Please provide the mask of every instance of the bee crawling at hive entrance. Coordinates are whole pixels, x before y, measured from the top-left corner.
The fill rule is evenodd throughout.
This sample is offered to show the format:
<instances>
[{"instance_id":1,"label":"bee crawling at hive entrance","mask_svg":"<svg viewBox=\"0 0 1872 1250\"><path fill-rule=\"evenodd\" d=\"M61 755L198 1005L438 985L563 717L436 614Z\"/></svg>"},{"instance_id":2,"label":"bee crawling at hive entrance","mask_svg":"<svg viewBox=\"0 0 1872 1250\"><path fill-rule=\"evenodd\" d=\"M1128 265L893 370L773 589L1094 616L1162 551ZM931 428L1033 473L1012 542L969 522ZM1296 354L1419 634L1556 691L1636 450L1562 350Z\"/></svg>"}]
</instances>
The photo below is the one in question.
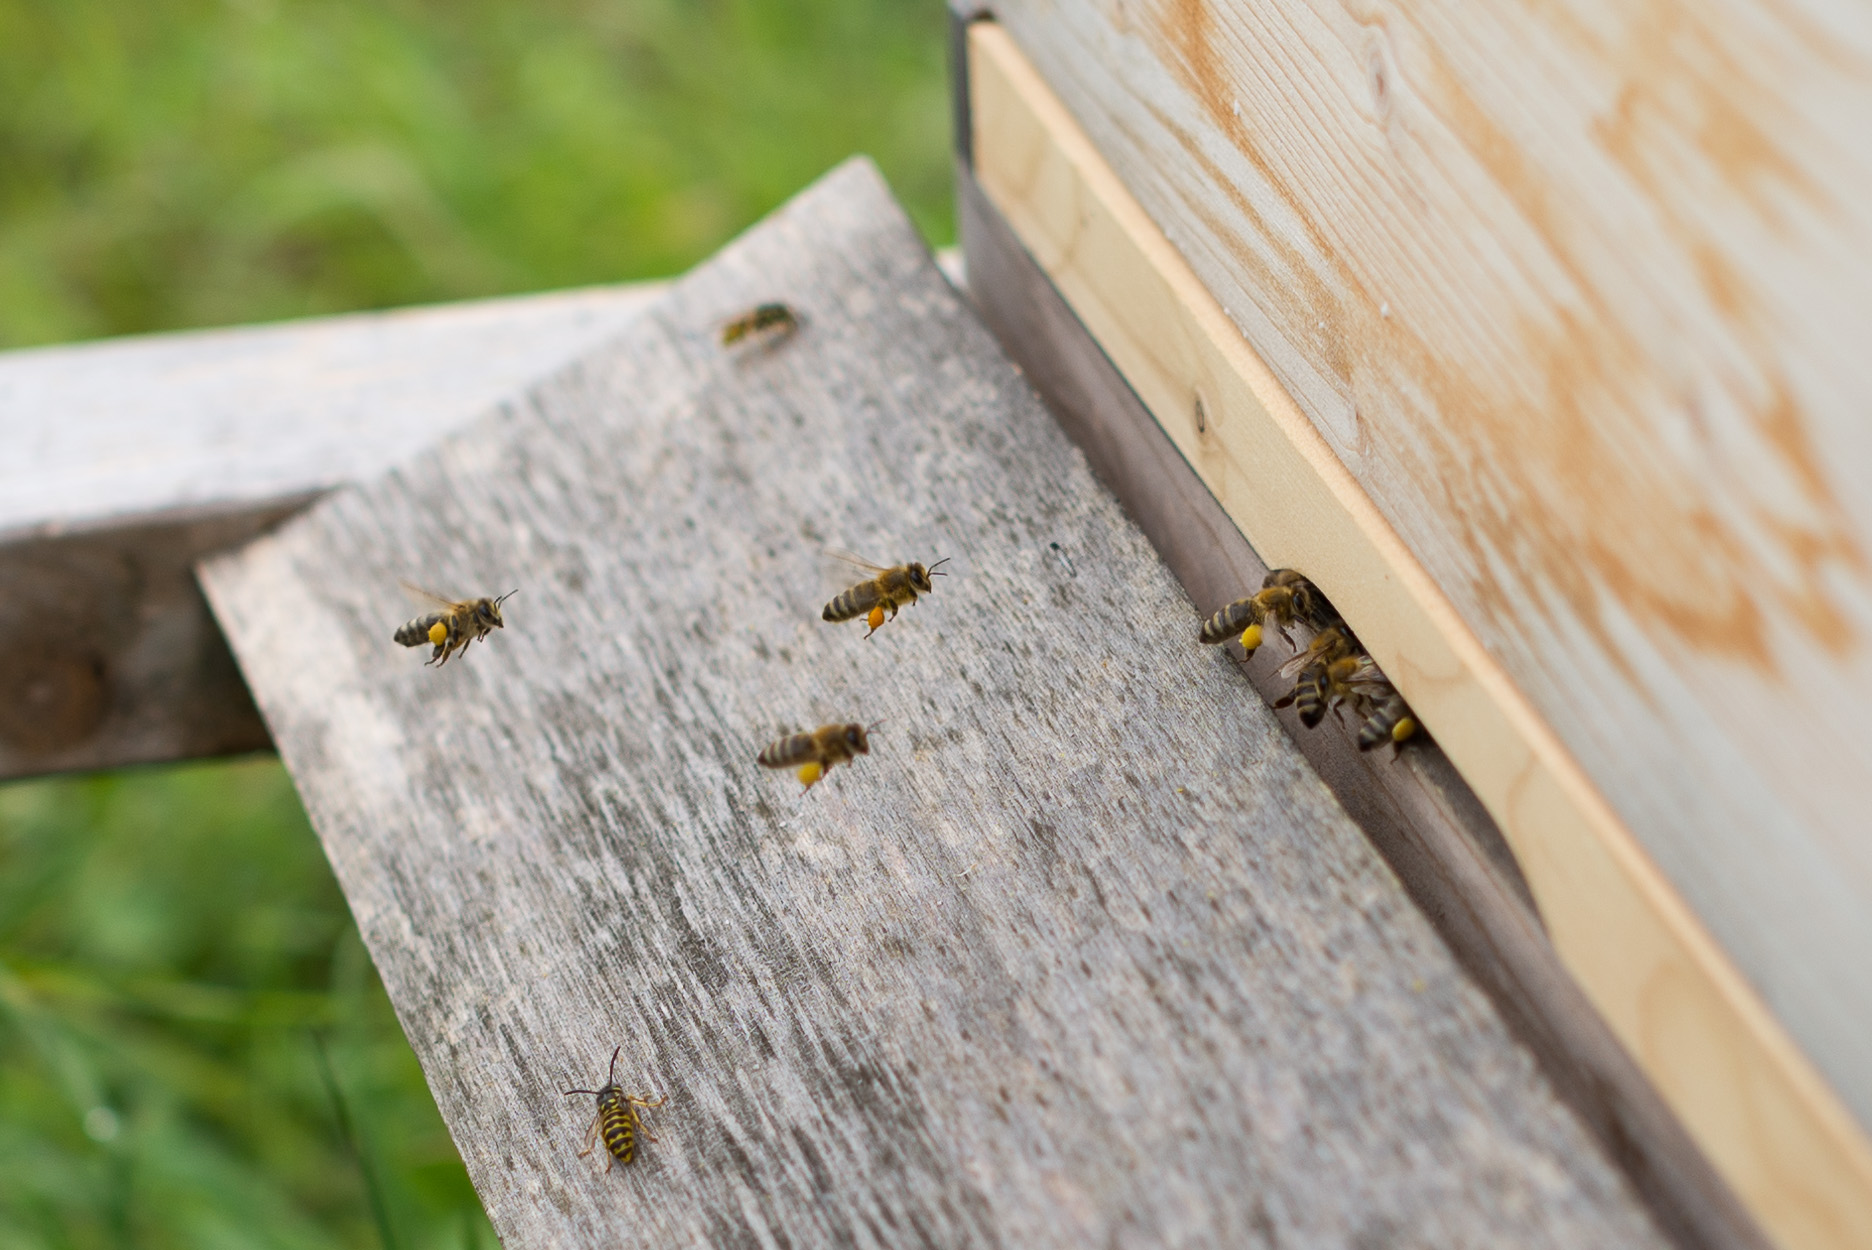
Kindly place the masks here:
<instances>
[{"instance_id":1,"label":"bee crawling at hive entrance","mask_svg":"<svg viewBox=\"0 0 1872 1250\"><path fill-rule=\"evenodd\" d=\"M637 1108L654 1108L663 1105L665 1098L627 1094L615 1081L615 1065L621 1049L621 1044L612 1056L606 1084L598 1090L578 1089L564 1091L566 1096L585 1094L595 1095L597 1100L596 1116L587 1132L585 1148L579 1152L579 1157L586 1157L594 1149L600 1136L612 1161L628 1166L634 1158L636 1137L640 1131L647 1141L659 1140L642 1124ZM607 1162L606 1173L611 1170L613 1163Z\"/></svg>"},{"instance_id":2,"label":"bee crawling at hive entrance","mask_svg":"<svg viewBox=\"0 0 1872 1250\"><path fill-rule=\"evenodd\" d=\"M426 663L438 666L475 641L504 626L500 608L517 590L498 597L453 601L404 582L405 589L412 597L429 606L431 610L408 621L395 631L392 639L405 647L416 647L427 643L433 646L431 658Z\"/></svg>"},{"instance_id":3,"label":"bee crawling at hive entrance","mask_svg":"<svg viewBox=\"0 0 1872 1250\"><path fill-rule=\"evenodd\" d=\"M797 767L797 775L807 791L823 777L835 763L852 763L858 755L868 754L868 729L862 723L826 724L810 732L793 734L772 742L759 753L756 760L763 766L776 769ZM877 722L868 728L874 729L883 722Z\"/></svg>"},{"instance_id":4,"label":"bee crawling at hive entrance","mask_svg":"<svg viewBox=\"0 0 1872 1250\"><path fill-rule=\"evenodd\" d=\"M848 588L825 606L821 619L837 624L863 615L870 626L865 638L878 631L888 618L893 619L901 607L917 602L919 596L933 593L932 577L948 575L938 570L951 559L946 557L928 566L915 562L889 567L876 565L845 552L832 551L832 557L874 575Z\"/></svg>"},{"instance_id":5,"label":"bee crawling at hive entrance","mask_svg":"<svg viewBox=\"0 0 1872 1250\"><path fill-rule=\"evenodd\" d=\"M1275 569L1265 576L1262 589L1254 595L1228 604L1205 622L1199 633L1199 640L1206 645L1220 644L1236 638L1246 653L1252 656L1264 639L1264 626L1271 625L1285 641L1292 642L1287 629L1296 623L1319 629L1334 623L1338 619L1327 602L1310 580L1291 569Z\"/></svg>"},{"instance_id":6,"label":"bee crawling at hive entrance","mask_svg":"<svg viewBox=\"0 0 1872 1250\"><path fill-rule=\"evenodd\" d=\"M800 328L801 320L798 314L785 303L770 302L761 304L725 322L720 328L720 342L725 347L733 347L744 342L757 341L775 342L790 336Z\"/></svg>"}]
</instances>

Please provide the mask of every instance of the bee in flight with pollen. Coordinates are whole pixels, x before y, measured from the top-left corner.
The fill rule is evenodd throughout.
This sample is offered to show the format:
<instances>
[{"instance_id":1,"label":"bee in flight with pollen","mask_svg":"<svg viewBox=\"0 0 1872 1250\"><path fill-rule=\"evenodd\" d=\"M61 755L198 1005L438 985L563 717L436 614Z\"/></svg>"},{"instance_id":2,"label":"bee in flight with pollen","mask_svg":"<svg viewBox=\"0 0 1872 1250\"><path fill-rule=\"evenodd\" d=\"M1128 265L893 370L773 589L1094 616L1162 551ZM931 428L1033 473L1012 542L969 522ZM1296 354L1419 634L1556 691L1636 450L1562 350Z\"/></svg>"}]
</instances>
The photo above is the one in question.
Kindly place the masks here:
<instances>
[{"instance_id":1,"label":"bee in flight with pollen","mask_svg":"<svg viewBox=\"0 0 1872 1250\"><path fill-rule=\"evenodd\" d=\"M801 318L784 303L770 302L761 304L727 321L720 329L720 341L724 347L732 347L744 342L760 339L773 342L789 336L798 330Z\"/></svg>"},{"instance_id":2,"label":"bee in flight with pollen","mask_svg":"<svg viewBox=\"0 0 1872 1250\"><path fill-rule=\"evenodd\" d=\"M1251 657L1263 640L1264 626L1271 624L1284 640L1291 641L1287 628L1299 622L1322 629L1337 620L1324 597L1307 578L1291 569L1276 569L1266 574L1262 589L1254 595L1228 604L1206 621L1199 632L1199 641L1209 646L1224 643L1237 636L1244 651Z\"/></svg>"},{"instance_id":3,"label":"bee in flight with pollen","mask_svg":"<svg viewBox=\"0 0 1872 1250\"><path fill-rule=\"evenodd\" d=\"M600 1136L612 1161L628 1166L634 1158L636 1137L639 1132L649 1141L658 1140L642 1123L637 1108L654 1108L663 1105L665 1098L627 1094L615 1081L615 1066L621 1045L614 1050L606 1084L598 1090L578 1089L564 1091L566 1096L585 1094L595 1095L597 1102L596 1116L587 1132L585 1148L579 1152L579 1157L590 1155ZM608 1160L606 1173L614 1164Z\"/></svg>"},{"instance_id":4,"label":"bee in flight with pollen","mask_svg":"<svg viewBox=\"0 0 1872 1250\"><path fill-rule=\"evenodd\" d=\"M862 723L826 724L809 732L792 734L772 742L759 753L756 760L765 767L776 769L797 767L797 777L808 790L824 776L835 763L852 763L858 755L868 754L868 729Z\"/></svg>"},{"instance_id":5,"label":"bee in flight with pollen","mask_svg":"<svg viewBox=\"0 0 1872 1250\"><path fill-rule=\"evenodd\" d=\"M848 553L833 551L831 556L874 575L850 587L825 606L821 617L827 622L840 623L864 615L869 626L866 639L880 628L887 618L893 618L901 607L917 602L919 595L931 594L933 576L948 576L937 570L951 559L946 557L928 566L916 562L890 567L874 565Z\"/></svg>"},{"instance_id":6,"label":"bee in flight with pollen","mask_svg":"<svg viewBox=\"0 0 1872 1250\"><path fill-rule=\"evenodd\" d=\"M406 647L416 647L428 643L434 648L428 664L439 665L474 642L505 626L499 607L518 590L496 598L485 597L469 600L453 601L405 582L404 589L414 598L432 609L408 621L395 631L392 640Z\"/></svg>"}]
</instances>

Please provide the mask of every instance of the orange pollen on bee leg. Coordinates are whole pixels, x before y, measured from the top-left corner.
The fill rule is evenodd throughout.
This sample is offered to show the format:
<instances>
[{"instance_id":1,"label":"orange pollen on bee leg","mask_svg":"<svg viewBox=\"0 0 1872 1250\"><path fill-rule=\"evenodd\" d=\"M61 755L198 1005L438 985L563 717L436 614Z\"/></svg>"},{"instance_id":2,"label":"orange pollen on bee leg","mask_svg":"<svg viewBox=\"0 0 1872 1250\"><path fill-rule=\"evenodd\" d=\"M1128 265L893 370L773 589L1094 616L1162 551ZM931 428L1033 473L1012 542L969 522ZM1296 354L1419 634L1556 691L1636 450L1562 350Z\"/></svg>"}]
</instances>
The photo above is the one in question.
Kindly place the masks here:
<instances>
[{"instance_id":1,"label":"orange pollen on bee leg","mask_svg":"<svg viewBox=\"0 0 1872 1250\"><path fill-rule=\"evenodd\" d=\"M874 631L881 627L885 620L885 608L881 605L873 607L867 618L868 625Z\"/></svg>"},{"instance_id":2,"label":"orange pollen on bee leg","mask_svg":"<svg viewBox=\"0 0 1872 1250\"><path fill-rule=\"evenodd\" d=\"M1240 644L1246 653L1252 654L1262 643L1262 628L1260 624L1256 623L1245 628L1240 637Z\"/></svg>"},{"instance_id":3,"label":"orange pollen on bee leg","mask_svg":"<svg viewBox=\"0 0 1872 1250\"><path fill-rule=\"evenodd\" d=\"M1392 731L1392 738L1394 742L1402 743L1414 735L1417 729L1417 725L1413 717L1406 716L1398 721Z\"/></svg>"},{"instance_id":4,"label":"orange pollen on bee leg","mask_svg":"<svg viewBox=\"0 0 1872 1250\"><path fill-rule=\"evenodd\" d=\"M439 620L429 628L428 637L431 643L438 646L442 645L448 637L448 628L445 622Z\"/></svg>"},{"instance_id":5,"label":"orange pollen on bee leg","mask_svg":"<svg viewBox=\"0 0 1872 1250\"><path fill-rule=\"evenodd\" d=\"M818 762L809 762L800 767L797 774L800 780L808 789L823 776L824 769Z\"/></svg>"}]
</instances>

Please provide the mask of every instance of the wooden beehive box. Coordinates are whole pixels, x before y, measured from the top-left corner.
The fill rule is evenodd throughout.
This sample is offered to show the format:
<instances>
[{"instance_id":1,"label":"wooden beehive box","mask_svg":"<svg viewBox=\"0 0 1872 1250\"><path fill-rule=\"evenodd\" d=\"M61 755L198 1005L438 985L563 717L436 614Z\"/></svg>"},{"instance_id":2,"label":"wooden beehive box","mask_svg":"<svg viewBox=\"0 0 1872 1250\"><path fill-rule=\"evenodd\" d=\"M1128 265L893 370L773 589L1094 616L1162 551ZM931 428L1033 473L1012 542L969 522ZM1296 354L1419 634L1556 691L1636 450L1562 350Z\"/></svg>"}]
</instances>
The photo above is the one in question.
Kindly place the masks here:
<instances>
[{"instance_id":1,"label":"wooden beehive box","mask_svg":"<svg viewBox=\"0 0 1872 1250\"><path fill-rule=\"evenodd\" d=\"M968 254L978 299L994 304L991 248L1013 246L1043 274L1268 564L1301 566L1326 588L1411 699L1512 847L1555 950L1622 1045L1768 1239L1785 1246L1857 1246L1872 1240L1872 1072L1864 1042L1872 1017L1872 756L1858 722L1872 683L1872 444L1865 415L1872 379L1860 343L1872 329L1871 46L1862 15L1837 5L1798 15L1768 6L1231 5L1110 0L1070 8L1009 0L987 14L959 6L958 59L968 73L964 194L977 202Z\"/></svg>"}]
</instances>

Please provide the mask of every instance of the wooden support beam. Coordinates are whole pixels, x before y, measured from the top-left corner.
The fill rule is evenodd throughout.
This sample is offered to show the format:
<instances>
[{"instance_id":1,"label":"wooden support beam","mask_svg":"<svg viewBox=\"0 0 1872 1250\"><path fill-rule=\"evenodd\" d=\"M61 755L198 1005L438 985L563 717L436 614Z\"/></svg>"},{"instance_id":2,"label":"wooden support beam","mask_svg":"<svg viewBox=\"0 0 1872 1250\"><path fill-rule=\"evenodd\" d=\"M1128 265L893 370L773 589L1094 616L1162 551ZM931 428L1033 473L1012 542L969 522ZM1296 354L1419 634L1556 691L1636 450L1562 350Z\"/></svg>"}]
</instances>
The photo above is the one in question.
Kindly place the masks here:
<instances>
[{"instance_id":1,"label":"wooden support beam","mask_svg":"<svg viewBox=\"0 0 1872 1250\"><path fill-rule=\"evenodd\" d=\"M521 386L617 332L654 293L644 284L232 329L161 335L0 354L0 579L0 631L10 641L0 652L0 778L257 750L268 745L266 733L194 582L193 565L206 555L244 542L339 484L380 473Z\"/></svg>"},{"instance_id":2,"label":"wooden support beam","mask_svg":"<svg viewBox=\"0 0 1872 1250\"><path fill-rule=\"evenodd\" d=\"M1141 1244L1661 1246L1637 1201L1256 697L1191 639L1193 607L931 260L869 164L839 170L674 288L624 334L383 479L346 491L202 572L204 584L314 822L492 1220L508 1247L644 1244ZM876 634L823 622L819 549L830 543L891 559L953 557L952 576ZM391 643L404 578L475 594L519 586L502 630L438 670ZM621 1083L668 1097L628 1170L576 1156L593 1105L560 1092L599 1081L617 1045ZM806 792L753 756L788 727L879 719L868 754ZM713 333L723 316L778 297L802 312L791 339L728 353Z\"/></svg>"},{"instance_id":3,"label":"wooden support beam","mask_svg":"<svg viewBox=\"0 0 1872 1250\"><path fill-rule=\"evenodd\" d=\"M972 152L980 188L1210 489L1268 562L1299 567L1319 581L1416 707L1499 824L1525 874L1555 947L1611 1028L1759 1223L1779 1245L1845 1247L1872 1225L1872 1152L1850 1117L1408 549L1005 32L982 23L971 31Z\"/></svg>"}]
</instances>

